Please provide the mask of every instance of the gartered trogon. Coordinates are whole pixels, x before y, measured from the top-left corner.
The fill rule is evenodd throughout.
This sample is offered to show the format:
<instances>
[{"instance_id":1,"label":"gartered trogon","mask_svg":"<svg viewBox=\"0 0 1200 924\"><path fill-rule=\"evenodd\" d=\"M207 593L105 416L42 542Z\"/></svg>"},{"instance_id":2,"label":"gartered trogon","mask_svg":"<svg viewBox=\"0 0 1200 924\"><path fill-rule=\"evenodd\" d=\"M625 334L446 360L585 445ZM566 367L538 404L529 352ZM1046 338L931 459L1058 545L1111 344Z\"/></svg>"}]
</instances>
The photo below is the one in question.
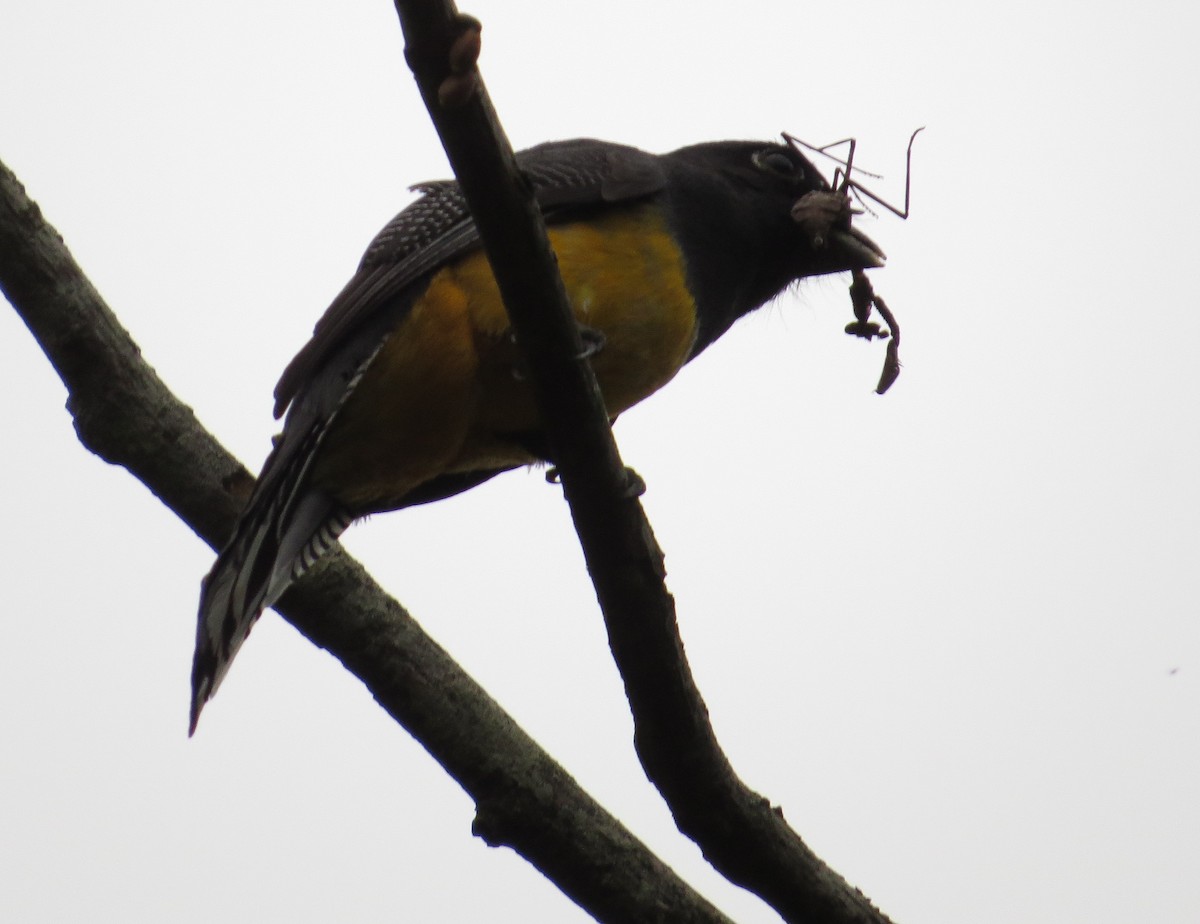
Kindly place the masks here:
<instances>
[{"instance_id":1,"label":"gartered trogon","mask_svg":"<svg viewBox=\"0 0 1200 924\"><path fill-rule=\"evenodd\" d=\"M287 419L228 544L203 584L193 673L192 729L258 615L327 550L354 518L451 496L515 467L550 461L537 414L493 276L459 187L451 180L414 186L422 195L384 227L367 250L357 271L317 324L312 338L287 367L275 391L275 413ZM850 209L826 234L814 235L793 218L793 206L808 192L831 192L824 178L794 146L745 141L698 144L658 156L619 144L585 139L543 144L516 155L544 215L568 298L594 352L591 361L612 418L653 393L737 321L800 278L882 265L882 251L850 224Z\"/></svg>"}]
</instances>

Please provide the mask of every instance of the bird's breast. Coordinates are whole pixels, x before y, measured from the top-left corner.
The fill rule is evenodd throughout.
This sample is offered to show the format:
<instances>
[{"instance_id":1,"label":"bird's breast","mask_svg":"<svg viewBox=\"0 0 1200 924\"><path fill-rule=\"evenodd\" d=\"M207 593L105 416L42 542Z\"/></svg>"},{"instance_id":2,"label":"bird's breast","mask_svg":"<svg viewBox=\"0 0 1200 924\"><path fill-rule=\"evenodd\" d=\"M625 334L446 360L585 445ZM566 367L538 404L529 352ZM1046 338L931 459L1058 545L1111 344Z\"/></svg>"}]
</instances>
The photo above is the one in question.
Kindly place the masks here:
<instances>
[{"instance_id":1,"label":"bird's breast","mask_svg":"<svg viewBox=\"0 0 1200 924\"><path fill-rule=\"evenodd\" d=\"M384 497L397 500L421 483L440 474L526 464L536 461L522 437L541 430L532 394L490 266L483 252L475 251L439 270L377 355L338 414L314 467L314 480L354 506L373 507ZM570 302L579 323L602 334L605 343L591 360L610 415L616 416L666 384L686 361L696 335L695 303L687 287L684 261L656 207L642 203L581 222L552 226L549 233Z\"/></svg>"}]
</instances>

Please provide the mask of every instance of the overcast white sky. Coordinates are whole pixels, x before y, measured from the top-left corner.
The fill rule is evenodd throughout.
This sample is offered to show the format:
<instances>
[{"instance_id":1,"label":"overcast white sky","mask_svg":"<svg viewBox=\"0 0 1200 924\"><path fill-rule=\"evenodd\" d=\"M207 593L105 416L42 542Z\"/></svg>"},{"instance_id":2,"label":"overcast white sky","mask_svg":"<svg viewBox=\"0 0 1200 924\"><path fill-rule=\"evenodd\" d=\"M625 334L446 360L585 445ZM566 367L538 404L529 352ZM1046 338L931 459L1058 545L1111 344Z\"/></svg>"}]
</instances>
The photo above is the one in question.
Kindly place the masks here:
<instances>
[{"instance_id":1,"label":"overcast white sky","mask_svg":"<svg viewBox=\"0 0 1200 924\"><path fill-rule=\"evenodd\" d=\"M858 135L859 161L899 194L907 135L928 124L914 151L913 218L863 221L892 259L872 278L903 324L903 375L886 398L872 394L883 350L842 335L850 311L842 279L808 283L743 323L616 429L624 456L647 480L646 506L665 552L685 642L720 738L743 777L781 807L813 848L902 924L1200 921L1200 650L1196 280L1200 15L1192 3L668 3L476 0L466 8L485 22L483 73L514 145L588 134L660 151L699 140L794 133L817 142ZM0 918L13 921L582 921L586 917L518 857L470 837L471 801L347 673L273 614L263 618L191 742L185 732L196 593L212 553L129 475L93 459L75 442L59 381L15 315L0 309L0 554ZM408 201L407 184L447 174L444 158L402 60L400 31L388 2L6 2L0 38L0 149L170 387L254 470L270 448L272 385L379 226ZM559 490L518 472L455 500L355 526L346 545L590 792L739 922L777 920L761 903L722 882L679 835L633 757L629 716Z\"/></svg>"}]
</instances>

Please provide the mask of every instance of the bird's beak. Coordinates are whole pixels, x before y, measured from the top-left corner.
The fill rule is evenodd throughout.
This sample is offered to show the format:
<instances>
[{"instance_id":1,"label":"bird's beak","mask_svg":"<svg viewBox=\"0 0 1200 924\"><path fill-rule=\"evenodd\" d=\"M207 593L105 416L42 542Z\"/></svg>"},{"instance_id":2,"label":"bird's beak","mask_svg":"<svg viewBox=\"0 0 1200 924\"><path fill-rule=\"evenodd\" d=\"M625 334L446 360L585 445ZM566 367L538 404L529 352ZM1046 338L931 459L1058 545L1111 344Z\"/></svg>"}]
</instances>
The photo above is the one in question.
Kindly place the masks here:
<instances>
[{"instance_id":1,"label":"bird's beak","mask_svg":"<svg viewBox=\"0 0 1200 924\"><path fill-rule=\"evenodd\" d=\"M830 235L830 255L835 262L843 263L841 270L857 270L881 267L886 261L886 256L880 247L866 235L852 226L847 230L834 230Z\"/></svg>"},{"instance_id":2,"label":"bird's beak","mask_svg":"<svg viewBox=\"0 0 1200 924\"><path fill-rule=\"evenodd\" d=\"M791 210L791 216L798 226L801 235L807 239L817 258L817 274L833 273L881 267L887 259L881 248L851 224L856 213L848 197L843 193L830 190L815 190L806 194L796 201Z\"/></svg>"}]
</instances>

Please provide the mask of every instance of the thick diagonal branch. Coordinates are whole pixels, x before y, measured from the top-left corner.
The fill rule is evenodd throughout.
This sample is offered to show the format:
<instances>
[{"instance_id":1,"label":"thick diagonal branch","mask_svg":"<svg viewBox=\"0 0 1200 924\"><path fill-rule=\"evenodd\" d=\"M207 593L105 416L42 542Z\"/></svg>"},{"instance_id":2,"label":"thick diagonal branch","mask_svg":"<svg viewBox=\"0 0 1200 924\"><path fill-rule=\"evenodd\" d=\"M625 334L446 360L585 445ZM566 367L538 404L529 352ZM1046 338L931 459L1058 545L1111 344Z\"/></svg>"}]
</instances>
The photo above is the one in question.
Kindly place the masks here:
<instances>
[{"instance_id":1,"label":"thick diagonal branch","mask_svg":"<svg viewBox=\"0 0 1200 924\"><path fill-rule=\"evenodd\" d=\"M338 551L286 595L277 609L307 637L336 656L476 800L478 834L513 847L582 907L604 922L719 922L728 920L688 886L600 806L513 721L350 557ZM0 287L25 322L68 388L68 403L82 443L103 459L127 468L212 547L221 544L232 529L249 476L162 383L10 171L0 163ZM187 593L180 597L181 618L191 610Z\"/></svg>"}]
</instances>

